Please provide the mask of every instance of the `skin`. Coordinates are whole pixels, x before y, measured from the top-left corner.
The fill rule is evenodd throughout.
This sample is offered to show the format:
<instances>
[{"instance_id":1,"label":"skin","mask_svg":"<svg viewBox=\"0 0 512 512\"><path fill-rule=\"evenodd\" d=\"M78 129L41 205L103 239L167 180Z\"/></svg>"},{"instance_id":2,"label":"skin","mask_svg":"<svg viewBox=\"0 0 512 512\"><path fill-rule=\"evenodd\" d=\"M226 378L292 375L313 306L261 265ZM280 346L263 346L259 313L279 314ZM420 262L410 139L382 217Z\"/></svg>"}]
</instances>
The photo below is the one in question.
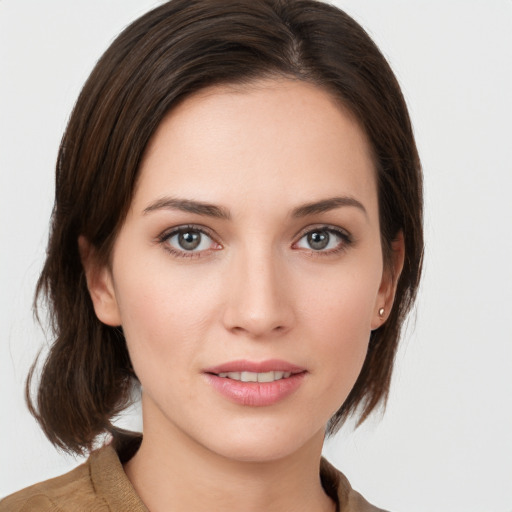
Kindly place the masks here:
<instances>
[{"instance_id":1,"label":"skin","mask_svg":"<svg viewBox=\"0 0 512 512\"><path fill-rule=\"evenodd\" d=\"M140 450L125 466L126 473L150 510L225 510L229 507L247 510L333 510L333 504L323 491L318 476L325 425L345 400L358 376L366 354L370 332L386 320L377 313L382 306L389 313L403 258L403 241L395 242L393 269L383 268L375 171L367 138L350 114L321 89L299 81L267 80L249 86L209 88L185 100L165 118L147 148L131 208L115 243L109 268L94 264L94 251L83 238L80 242L91 295L98 318L106 324L123 326L134 369L142 385L144 437ZM210 386L203 369L238 359L257 361L280 358L307 370L298 390L271 406L255 407L233 403ZM198 201L218 206L230 219L183 211L162 203L170 198ZM187 225L207 232L196 252L183 250L176 235L165 238L173 228ZM301 206L335 197L347 198L354 203L300 216L294 215ZM329 228L330 243L326 249L313 249L305 233L315 231L324 235Z\"/></svg>"}]
</instances>

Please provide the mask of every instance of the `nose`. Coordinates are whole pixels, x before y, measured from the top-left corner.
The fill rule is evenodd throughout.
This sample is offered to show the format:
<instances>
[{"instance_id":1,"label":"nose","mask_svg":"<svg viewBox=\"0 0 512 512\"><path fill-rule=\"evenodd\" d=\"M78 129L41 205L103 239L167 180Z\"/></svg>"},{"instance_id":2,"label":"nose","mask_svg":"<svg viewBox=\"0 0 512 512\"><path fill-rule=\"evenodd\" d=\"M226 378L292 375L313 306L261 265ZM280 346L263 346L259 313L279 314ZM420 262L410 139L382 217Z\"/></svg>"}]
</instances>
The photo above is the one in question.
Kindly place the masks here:
<instances>
[{"instance_id":1,"label":"nose","mask_svg":"<svg viewBox=\"0 0 512 512\"><path fill-rule=\"evenodd\" d=\"M228 296L223 318L225 328L234 333L245 335L252 338L261 338L278 336L283 334L291 329L295 320L292 301L293 295L284 264L270 249L257 251L243 251L232 259L229 272L230 277L227 292Z\"/></svg>"}]
</instances>

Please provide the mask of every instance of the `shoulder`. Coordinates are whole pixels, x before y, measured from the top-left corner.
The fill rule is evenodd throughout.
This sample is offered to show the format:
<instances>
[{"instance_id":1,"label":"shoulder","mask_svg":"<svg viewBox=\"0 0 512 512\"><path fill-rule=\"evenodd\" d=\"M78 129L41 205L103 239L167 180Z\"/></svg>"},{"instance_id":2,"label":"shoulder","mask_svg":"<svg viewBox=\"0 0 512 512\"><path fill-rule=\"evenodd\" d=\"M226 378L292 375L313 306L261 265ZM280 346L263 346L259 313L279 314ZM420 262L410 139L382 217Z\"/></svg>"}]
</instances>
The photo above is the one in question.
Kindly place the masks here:
<instances>
[{"instance_id":1,"label":"shoulder","mask_svg":"<svg viewBox=\"0 0 512 512\"><path fill-rule=\"evenodd\" d=\"M92 453L87 461L73 470L59 477L42 482L17 492L0 501L0 512L140 512L147 512L146 508L136 494L124 471L118 454L110 444Z\"/></svg>"},{"instance_id":2,"label":"shoulder","mask_svg":"<svg viewBox=\"0 0 512 512\"><path fill-rule=\"evenodd\" d=\"M352 488L347 478L326 460L322 458L321 465L321 477L322 483L327 494L338 503L337 511L341 512L387 512L371 504L359 493Z\"/></svg>"},{"instance_id":3,"label":"shoulder","mask_svg":"<svg viewBox=\"0 0 512 512\"><path fill-rule=\"evenodd\" d=\"M59 512L81 510L108 510L105 506L102 509L101 498L99 502L90 478L90 461L63 475L34 485L17 492L0 501L0 512Z\"/></svg>"}]
</instances>

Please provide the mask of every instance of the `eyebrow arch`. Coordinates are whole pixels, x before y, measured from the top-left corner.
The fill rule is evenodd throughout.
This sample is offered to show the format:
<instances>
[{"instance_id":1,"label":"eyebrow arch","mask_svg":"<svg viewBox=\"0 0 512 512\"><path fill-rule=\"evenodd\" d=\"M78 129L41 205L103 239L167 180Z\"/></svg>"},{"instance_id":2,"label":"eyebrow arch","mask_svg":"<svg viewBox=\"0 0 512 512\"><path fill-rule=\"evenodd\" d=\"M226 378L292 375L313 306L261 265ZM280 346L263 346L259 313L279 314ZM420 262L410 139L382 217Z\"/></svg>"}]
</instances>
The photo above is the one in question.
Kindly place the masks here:
<instances>
[{"instance_id":1,"label":"eyebrow arch","mask_svg":"<svg viewBox=\"0 0 512 512\"><path fill-rule=\"evenodd\" d=\"M224 208L211 204L193 200L168 197L165 197L157 200L144 209L144 215L154 211L163 209L172 210L179 210L190 213L211 217L229 220L231 217L229 212Z\"/></svg>"},{"instance_id":2,"label":"eyebrow arch","mask_svg":"<svg viewBox=\"0 0 512 512\"><path fill-rule=\"evenodd\" d=\"M298 218L304 217L325 212L342 207L355 207L359 209L367 216L367 212L363 204L354 198L346 196L335 197L322 200L315 202L305 204L298 207L293 210L292 215L293 217Z\"/></svg>"}]
</instances>

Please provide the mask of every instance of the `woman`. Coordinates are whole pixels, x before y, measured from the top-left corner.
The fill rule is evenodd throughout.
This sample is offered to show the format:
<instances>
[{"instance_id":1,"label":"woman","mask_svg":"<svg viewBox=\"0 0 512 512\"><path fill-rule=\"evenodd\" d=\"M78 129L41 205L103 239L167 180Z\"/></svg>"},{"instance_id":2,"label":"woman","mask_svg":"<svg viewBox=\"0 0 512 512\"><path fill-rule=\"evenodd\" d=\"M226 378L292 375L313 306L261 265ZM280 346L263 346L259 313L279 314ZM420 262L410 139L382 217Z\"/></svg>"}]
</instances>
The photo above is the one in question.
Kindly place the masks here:
<instances>
[{"instance_id":1,"label":"woman","mask_svg":"<svg viewBox=\"0 0 512 512\"><path fill-rule=\"evenodd\" d=\"M62 142L57 165L56 196L47 259L37 290L49 300L56 338L42 373L34 414L54 445L78 453L93 451L87 463L68 474L12 495L0 504L0 510L214 510L229 507L272 510L374 510L320 454L325 435L334 433L348 416L356 414L361 422L386 399L400 328L417 290L422 258L422 207L420 166L405 103L389 66L362 28L337 8L313 1L172 1L141 17L118 37L96 66L79 97ZM141 384L144 438L115 429L110 421L128 402L133 382ZM106 432L114 438L95 451Z\"/></svg>"}]
</instances>

